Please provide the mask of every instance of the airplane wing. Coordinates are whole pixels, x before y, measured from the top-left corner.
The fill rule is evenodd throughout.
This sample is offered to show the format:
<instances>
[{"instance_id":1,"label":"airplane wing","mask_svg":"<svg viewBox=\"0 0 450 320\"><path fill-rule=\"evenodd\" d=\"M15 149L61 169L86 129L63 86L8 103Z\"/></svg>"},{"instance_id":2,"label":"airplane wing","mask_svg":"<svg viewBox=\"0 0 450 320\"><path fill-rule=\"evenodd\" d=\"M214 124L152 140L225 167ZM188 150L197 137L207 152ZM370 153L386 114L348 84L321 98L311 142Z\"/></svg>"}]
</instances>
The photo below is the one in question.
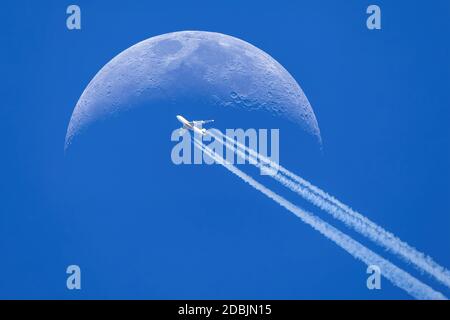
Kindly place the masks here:
<instances>
[{"instance_id":1,"label":"airplane wing","mask_svg":"<svg viewBox=\"0 0 450 320\"><path fill-rule=\"evenodd\" d=\"M202 125L208 123L214 122L214 120L196 120L198 121L193 121L191 122L195 125L193 126Z\"/></svg>"}]
</instances>

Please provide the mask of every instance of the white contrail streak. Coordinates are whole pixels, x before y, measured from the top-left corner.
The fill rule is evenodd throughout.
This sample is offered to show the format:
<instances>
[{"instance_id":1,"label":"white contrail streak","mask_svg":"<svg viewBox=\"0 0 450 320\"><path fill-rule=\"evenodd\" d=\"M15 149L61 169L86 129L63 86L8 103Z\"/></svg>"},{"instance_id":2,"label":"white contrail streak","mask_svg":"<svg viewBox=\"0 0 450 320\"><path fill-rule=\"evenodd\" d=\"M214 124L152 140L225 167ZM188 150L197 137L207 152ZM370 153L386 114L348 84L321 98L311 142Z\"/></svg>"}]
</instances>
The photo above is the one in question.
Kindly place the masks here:
<instances>
[{"instance_id":1,"label":"white contrail streak","mask_svg":"<svg viewBox=\"0 0 450 320\"><path fill-rule=\"evenodd\" d=\"M333 216L358 232L389 251L397 255L420 270L427 273L446 286L450 288L450 271L439 265L430 257L420 252L367 218L349 207L314 185L264 156L216 130L220 137L217 137L213 132L209 132L216 140L223 143L223 138L227 141L224 145L233 152L237 152L239 156L245 159L245 153L240 152L239 148L255 160L253 164L260 168L265 167L257 160L261 160L274 168L278 168L279 172L273 176L274 179ZM234 150L234 143L238 148ZM231 147L229 143L233 144Z\"/></svg>"},{"instance_id":2,"label":"white contrail streak","mask_svg":"<svg viewBox=\"0 0 450 320\"><path fill-rule=\"evenodd\" d=\"M306 223L345 250L355 258L363 262L367 265L377 265L381 270L383 275L396 286L402 289L412 296L417 299L447 299L444 295L428 286L372 251L353 239L314 215L301 209L255 180L237 168L233 165L229 164L221 157L216 154L196 140L194 140L194 145L213 159L254 188L294 214Z\"/></svg>"}]
</instances>

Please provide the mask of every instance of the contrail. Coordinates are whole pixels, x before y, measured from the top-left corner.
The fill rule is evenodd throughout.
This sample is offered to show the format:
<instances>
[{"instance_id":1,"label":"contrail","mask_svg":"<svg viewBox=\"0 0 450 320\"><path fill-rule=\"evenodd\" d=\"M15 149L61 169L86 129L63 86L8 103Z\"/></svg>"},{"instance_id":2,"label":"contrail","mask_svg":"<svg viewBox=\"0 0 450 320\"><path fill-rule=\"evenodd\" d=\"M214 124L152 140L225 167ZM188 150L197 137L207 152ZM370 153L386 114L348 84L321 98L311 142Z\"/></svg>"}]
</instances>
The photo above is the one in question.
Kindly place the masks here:
<instances>
[{"instance_id":1,"label":"contrail","mask_svg":"<svg viewBox=\"0 0 450 320\"><path fill-rule=\"evenodd\" d=\"M254 160L253 164L260 168L265 168L258 160L259 159L273 167L278 168L279 172L272 177L283 185L287 187L345 224L384 248L400 257L420 270L427 273L446 286L450 288L450 271L439 265L430 257L420 252L367 218L349 207L314 185L264 156L216 130L220 137L217 137L213 132L209 131L209 134L224 145L233 152L237 152L239 156L245 159L245 153L240 152L239 148L247 152ZM229 142L223 143L223 139ZM238 148L234 149L234 143ZM232 147L228 143L233 143Z\"/></svg>"},{"instance_id":2,"label":"contrail","mask_svg":"<svg viewBox=\"0 0 450 320\"><path fill-rule=\"evenodd\" d=\"M377 265L382 271L383 276L396 286L402 289L416 299L447 299L444 295L428 286L364 246L350 237L309 212L303 210L255 180L231 164L226 163L225 159L212 152L209 148L204 146L194 138L194 145L213 159L254 188L276 202L281 206L293 213L303 221L345 250L355 258L363 262L367 265Z\"/></svg>"}]
</instances>

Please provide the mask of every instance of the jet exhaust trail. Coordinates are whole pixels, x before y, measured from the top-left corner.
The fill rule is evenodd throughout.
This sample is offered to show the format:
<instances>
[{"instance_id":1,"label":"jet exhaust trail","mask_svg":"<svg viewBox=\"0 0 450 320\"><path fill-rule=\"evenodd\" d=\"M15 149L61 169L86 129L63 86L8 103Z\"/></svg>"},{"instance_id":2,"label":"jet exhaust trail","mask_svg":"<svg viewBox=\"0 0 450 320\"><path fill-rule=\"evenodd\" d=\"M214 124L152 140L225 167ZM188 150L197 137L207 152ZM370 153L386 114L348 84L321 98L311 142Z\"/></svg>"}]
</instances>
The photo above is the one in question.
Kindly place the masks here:
<instances>
[{"instance_id":1,"label":"jet exhaust trail","mask_svg":"<svg viewBox=\"0 0 450 320\"><path fill-rule=\"evenodd\" d=\"M254 188L276 202L281 206L293 213L303 221L345 250L355 258L363 262L367 265L378 265L383 271L383 276L396 286L402 289L412 296L417 299L447 299L444 295L428 286L401 269L364 246L350 237L311 213L303 210L255 180L231 164L227 164L225 160L213 152L201 143L194 139L194 145L213 159Z\"/></svg>"},{"instance_id":2,"label":"jet exhaust trail","mask_svg":"<svg viewBox=\"0 0 450 320\"><path fill-rule=\"evenodd\" d=\"M277 168L280 171L272 177L283 185L331 215L353 229L389 251L395 254L407 262L410 263L420 270L427 273L446 286L450 288L450 271L439 265L430 257L412 247L361 214L357 212L314 185L283 167L237 141L228 137L217 130L219 137L214 134L211 129L209 134L226 147L240 156L245 159L245 151L255 160L249 162L260 168L265 167L257 160L261 160L273 167ZM233 145L237 146L236 151ZM224 144L223 139L227 140Z\"/></svg>"}]
</instances>

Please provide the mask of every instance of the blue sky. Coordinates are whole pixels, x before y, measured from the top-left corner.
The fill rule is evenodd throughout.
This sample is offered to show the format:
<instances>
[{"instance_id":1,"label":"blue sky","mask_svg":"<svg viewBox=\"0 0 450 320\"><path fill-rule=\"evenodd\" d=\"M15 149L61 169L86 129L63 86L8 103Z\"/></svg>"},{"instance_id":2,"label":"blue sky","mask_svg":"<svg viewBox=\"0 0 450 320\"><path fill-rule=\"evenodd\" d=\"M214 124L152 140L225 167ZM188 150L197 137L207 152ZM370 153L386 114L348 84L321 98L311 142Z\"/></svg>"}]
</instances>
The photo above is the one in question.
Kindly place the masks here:
<instances>
[{"instance_id":1,"label":"blue sky","mask_svg":"<svg viewBox=\"0 0 450 320\"><path fill-rule=\"evenodd\" d=\"M184 105L140 110L103 122L86 134L65 156L63 151L65 134L72 110L88 82L105 63L126 48L149 37L178 30L215 31L241 38L267 52L285 67L302 86L316 114L322 134L323 151L301 139L301 129L274 118L274 127L280 128L280 163L316 184L447 267L450 267L450 202L449 135L448 131L450 67L449 60L450 3L443 1L413 3L406 1L376 1L382 12L382 30L370 31L365 27L367 1L278 1L274 2L210 1L137 1L120 4L103 1L76 1L82 11L82 31L68 31L65 25L67 1L9 1L1 9L2 73L0 120L1 166L0 201L1 298L140 298L401 299L410 297L383 278L381 291L369 291L366 286L366 267L282 208L218 166L174 166L170 161L170 132L178 126L175 115L183 112L198 119L216 112L204 106ZM248 117L233 113L216 119L217 128L240 126L254 127L264 116L254 112ZM66 266L77 263L82 269L82 290L66 290ZM267 184L292 201L328 220L326 215L273 184ZM386 256L444 293L449 291L391 256ZM385 252L349 231L352 236L381 253Z\"/></svg>"}]
</instances>

